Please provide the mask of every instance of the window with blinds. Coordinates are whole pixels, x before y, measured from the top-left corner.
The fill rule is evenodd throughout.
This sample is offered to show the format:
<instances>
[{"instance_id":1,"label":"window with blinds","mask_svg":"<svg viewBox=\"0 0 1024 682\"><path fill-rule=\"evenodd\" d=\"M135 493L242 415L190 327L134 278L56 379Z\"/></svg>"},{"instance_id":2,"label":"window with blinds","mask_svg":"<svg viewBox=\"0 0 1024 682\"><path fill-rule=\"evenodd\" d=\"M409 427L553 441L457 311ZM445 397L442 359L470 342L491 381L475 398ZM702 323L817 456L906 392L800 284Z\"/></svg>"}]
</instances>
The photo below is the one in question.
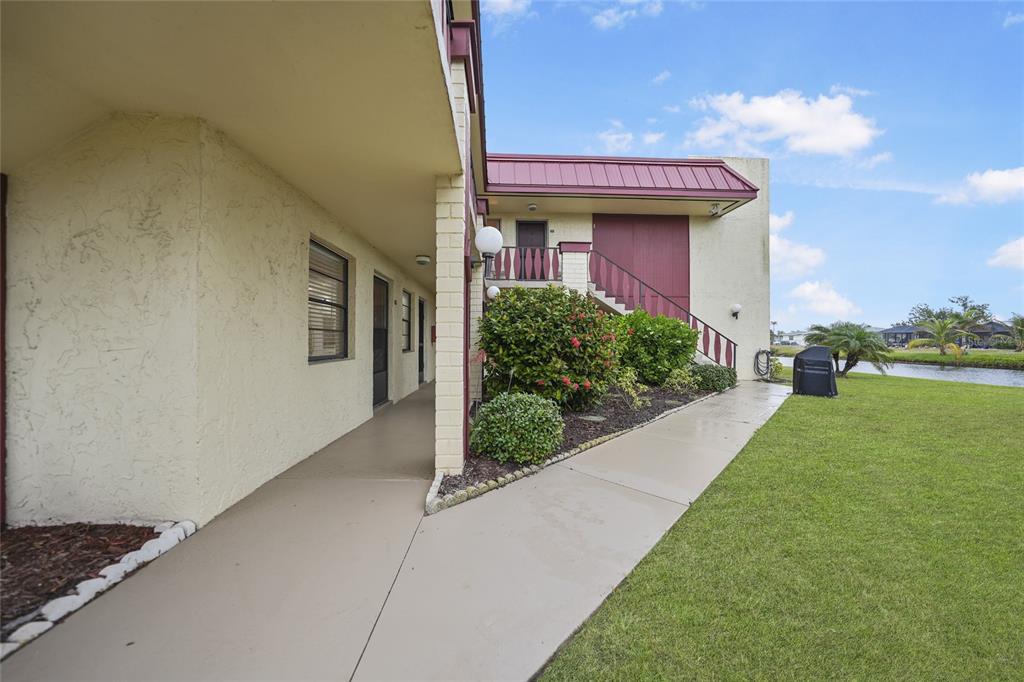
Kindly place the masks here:
<instances>
[{"instance_id":1,"label":"window with blinds","mask_svg":"<svg viewBox=\"0 0 1024 682\"><path fill-rule=\"evenodd\" d=\"M348 260L315 241L309 241L308 321L308 357L310 361L348 358Z\"/></svg>"},{"instance_id":2,"label":"window with blinds","mask_svg":"<svg viewBox=\"0 0 1024 682\"><path fill-rule=\"evenodd\" d=\"M411 307L412 298L410 292L402 291L402 347L404 351L411 351L412 347Z\"/></svg>"}]
</instances>

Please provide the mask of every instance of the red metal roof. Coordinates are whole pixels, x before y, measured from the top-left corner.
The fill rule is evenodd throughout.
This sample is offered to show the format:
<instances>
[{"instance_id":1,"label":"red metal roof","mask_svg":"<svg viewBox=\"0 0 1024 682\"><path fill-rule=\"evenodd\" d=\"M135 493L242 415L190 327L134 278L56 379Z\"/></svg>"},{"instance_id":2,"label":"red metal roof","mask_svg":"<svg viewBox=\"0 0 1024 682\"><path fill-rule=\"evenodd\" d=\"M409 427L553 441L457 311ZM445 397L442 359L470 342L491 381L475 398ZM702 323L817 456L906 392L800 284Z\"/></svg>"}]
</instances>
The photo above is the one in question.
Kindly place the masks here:
<instances>
[{"instance_id":1,"label":"red metal roof","mask_svg":"<svg viewBox=\"0 0 1024 682\"><path fill-rule=\"evenodd\" d=\"M663 198L756 199L758 189L720 159L677 159L553 156L490 154L487 158L487 191L496 193L628 196Z\"/></svg>"}]
</instances>

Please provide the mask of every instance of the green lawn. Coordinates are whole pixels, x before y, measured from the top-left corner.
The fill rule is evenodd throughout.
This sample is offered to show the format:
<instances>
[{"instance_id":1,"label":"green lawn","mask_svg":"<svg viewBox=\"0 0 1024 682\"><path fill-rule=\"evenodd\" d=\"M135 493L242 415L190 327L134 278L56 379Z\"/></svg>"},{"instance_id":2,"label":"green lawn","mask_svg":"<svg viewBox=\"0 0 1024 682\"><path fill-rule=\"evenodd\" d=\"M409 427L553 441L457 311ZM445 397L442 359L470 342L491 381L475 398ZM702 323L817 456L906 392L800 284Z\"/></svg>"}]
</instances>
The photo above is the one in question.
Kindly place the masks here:
<instances>
[{"instance_id":1,"label":"green lawn","mask_svg":"<svg viewBox=\"0 0 1024 682\"><path fill-rule=\"evenodd\" d=\"M1024 370L1024 353L1006 350L988 349L972 349L961 358L960 366L971 367L999 368ZM952 365L956 364L956 358L951 354L942 355L935 349L922 348L913 350L897 349L892 350L893 359L897 362L916 364L931 364ZM792 357L805 348L797 346L786 346L772 345L772 352L781 357Z\"/></svg>"},{"instance_id":2,"label":"green lawn","mask_svg":"<svg viewBox=\"0 0 1024 682\"><path fill-rule=\"evenodd\" d=\"M1024 390L856 374L839 382L838 400L793 395L561 651L543 673L545 680L810 679L1024 679Z\"/></svg>"}]
</instances>

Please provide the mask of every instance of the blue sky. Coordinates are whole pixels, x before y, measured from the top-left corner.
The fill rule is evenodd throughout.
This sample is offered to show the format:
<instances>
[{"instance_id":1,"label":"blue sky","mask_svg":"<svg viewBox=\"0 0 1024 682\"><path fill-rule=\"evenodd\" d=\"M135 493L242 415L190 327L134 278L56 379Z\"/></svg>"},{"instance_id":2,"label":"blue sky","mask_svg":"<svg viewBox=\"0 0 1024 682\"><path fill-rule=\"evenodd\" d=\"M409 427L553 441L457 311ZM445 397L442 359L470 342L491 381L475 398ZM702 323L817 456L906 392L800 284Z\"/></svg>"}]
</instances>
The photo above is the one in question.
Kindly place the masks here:
<instances>
[{"instance_id":1,"label":"blue sky","mask_svg":"<svg viewBox=\"0 0 1024 682\"><path fill-rule=\"evenodd\" d=\"M536 0L483 0L488 149L492 152L587 154L636 156L751 155L771 158L772 263L772 313L781 330L842 318L884 326L903 318L914 303L945 304L948 297L964 293L989 304L998 317L1024 311L1024 3L685 3L651 0L592 2L544 2Z\"/></svg>"}]
</instances>

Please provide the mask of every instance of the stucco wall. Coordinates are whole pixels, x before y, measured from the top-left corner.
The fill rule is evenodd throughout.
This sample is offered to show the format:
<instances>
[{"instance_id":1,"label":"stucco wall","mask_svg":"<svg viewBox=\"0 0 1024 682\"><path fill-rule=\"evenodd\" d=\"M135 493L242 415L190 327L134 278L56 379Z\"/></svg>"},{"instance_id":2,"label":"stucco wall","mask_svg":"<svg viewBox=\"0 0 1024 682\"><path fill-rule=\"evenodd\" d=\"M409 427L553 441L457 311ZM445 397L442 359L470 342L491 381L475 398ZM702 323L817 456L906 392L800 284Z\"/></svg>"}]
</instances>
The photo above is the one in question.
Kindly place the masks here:
<instances>
[{"instance_id":1,"label":"stucco wall","mask_svg":"<svg viewBox=\"0 0 1024 682\"><path fill-rule=\"evenodd\" d=\"M433 297L386 257L337 222L321 208L220 133L203 124L200 130L203 193L199 258L198 356L200 521L206 520L285 468L301 460L372 416L372 281L375 273L390 284L389 397L396 401L418 388L418 356L415 350L417 296L425 299L428 312L433 310ZM307 360L307 309L308 241L311 234L350 257L350 359L309 364ZM413 294L413 351L403 352L401 333L401 291ZM432 360L427 319L427 380L432 379Z\"/></svg>"},{"instance_id":2,"label":"stucco wall","mask_svg":"<svg viewBox=\"0 0 1024 682\"><path fill-rule=\"evenodd\" d=\"M418 386L418 353L402 353L399 324L402 288L413 293L413 332L415 337L417 296L424 298L427 311L426 380L433 380L433 349L428 339L435 299L397 266L221 134L198 120L144 116L117 116L102 122L10 177L8 255L9 469L10 521L15 524L69 521L192 519L202 524L274 475L371 417L372 278L375 272L391 281L390 398L402 398ZM351 256L350 359L310 365L307 361L307 244L311 233Z\"/></svg>"},{"instance_id":3,"label":"stucco wall","mask_svg":"<svg viewBox=\"0 0 1024 682\"><path fill-rule=\"evenodd\" d=\"M197 509L196 468L196 281L199 187L198 121L144 117L114 117L92 126L64 145L19 169L9 180L7 279L8 441L8 520L14 525L62 520L107 521L190 517Z\"/></svg>"},{"instance_id":4,"label":"stucco wall","mask_svg":"<svg viewBox=\"0 0 1024 682\"><path fill-rule=\"evenodd\" d=\"M758 198L718 218L690 216L691 291L692 312L737 343L737 372L741 379L754 379L753 358L756 351L770 346L770 302L768 218L770 202L768 159L724 158L725 162L759 188ZM743 307L738 319L731 317L730 306L739 302Z\"/></svg>"}]
</instances>

